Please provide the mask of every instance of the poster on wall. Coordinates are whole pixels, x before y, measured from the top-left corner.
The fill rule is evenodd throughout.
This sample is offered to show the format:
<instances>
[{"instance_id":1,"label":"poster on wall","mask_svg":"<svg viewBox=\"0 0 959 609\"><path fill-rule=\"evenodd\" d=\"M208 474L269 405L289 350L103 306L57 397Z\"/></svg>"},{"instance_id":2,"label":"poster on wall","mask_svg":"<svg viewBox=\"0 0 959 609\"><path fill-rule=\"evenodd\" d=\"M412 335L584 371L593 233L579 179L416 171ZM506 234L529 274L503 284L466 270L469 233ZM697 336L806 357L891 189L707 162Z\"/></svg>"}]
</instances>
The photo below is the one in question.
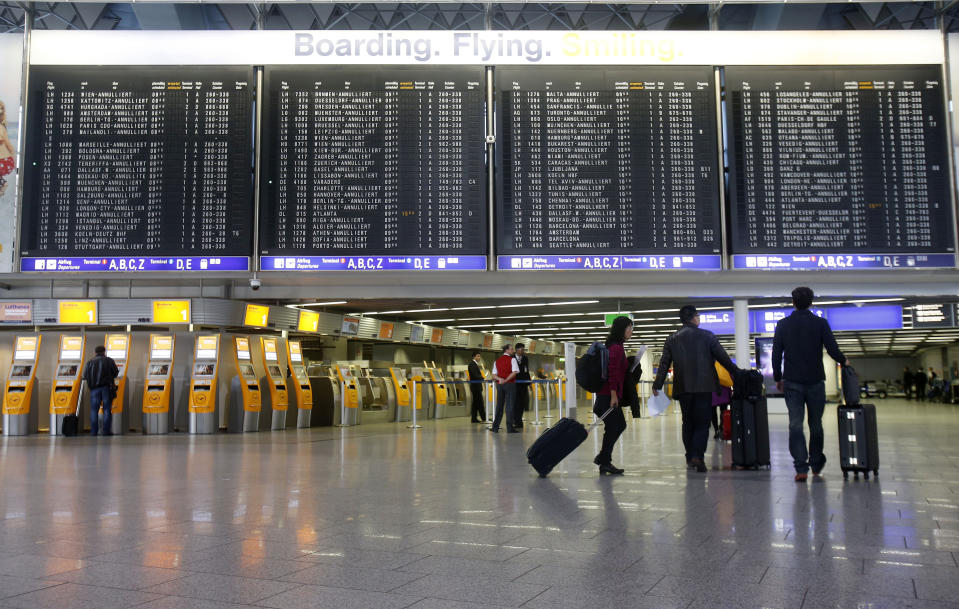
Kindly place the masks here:
<instances>
[{"instance_id":1,"label":"poster on wall","mask_svg":"<svg viewBox=\"0 0 959 609\"><path fill-rule=\"evenodd\" d=\"M4 66L0 72L0 216L8 221L0 223L0 273L12 273L17 211L17 153L18 147L22 62L23 36L19 34L0 34L0 65Z\"/></svg>"}]
</instances>

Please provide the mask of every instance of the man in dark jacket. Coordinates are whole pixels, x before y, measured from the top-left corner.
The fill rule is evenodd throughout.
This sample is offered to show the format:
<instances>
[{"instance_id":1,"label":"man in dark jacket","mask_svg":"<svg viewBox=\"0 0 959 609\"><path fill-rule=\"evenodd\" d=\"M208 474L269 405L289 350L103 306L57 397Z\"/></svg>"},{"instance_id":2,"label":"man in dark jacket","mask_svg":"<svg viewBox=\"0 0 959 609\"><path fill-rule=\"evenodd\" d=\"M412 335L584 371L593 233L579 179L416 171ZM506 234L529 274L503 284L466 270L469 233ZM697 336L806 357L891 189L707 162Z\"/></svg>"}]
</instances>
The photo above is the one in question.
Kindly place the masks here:
<instances>
[{"instance_id":1,"label":"man in dark jacket","mask_svg":"<svg viewBox=\"0 0 959 609\"><path fill-rule=\"evenodd\" d=\"M106 356L106 350L104 346L96 346L95 351L95 357L86 363L82 377L90 390L91 410L90 408L91 435L98 436L98 414L102 404L104 415L103 435L112 437L112 403L115 380L119 373L118 367L113 359Z\"/></svg>"},{"instance_id":2,"label":"man in dark jacket","mask_svg":"<svg viewBox=\"0 0 959 609\"><path fill-rule=\"evenodd\" d=\"M477 351L473 353L472 358L468 365L468 377L470 382L471 400L471 422L476 423L481 423L485 421L486 417L484 395L483 396L484 386L483 382L484 378L478 362L481 360L481 353Z\"/></svg>"},{"instance_id":3,"label":"man in dark jacket","mask_svg":"<svg viewBox=\"0 0 959 609\"><path fill-rule=\"evenodd\" d=\"M789 448L794 461L797 482L804 482L811 467L814 476L818 476L826 463L826 458L823 452L824 443L822 421L825 405L825 373L822 354L823 347L837 363L848 365L848 361L839 348L827 321L809 310L814 298L813 291L807 287L798 287L791 292L795 311L778 322L775 331L772 358L774 379L779 390L783 392L789 416ZM807 451L803 424L804 414L808 408L810 437Z\"/></svg>"},{"instance_id":4,"label":"man in dark jacket","mask_svg":"<svg viewBox=\"0 0 959 609\"><path fill-rule=\"evenodd\" d=\"M904 370L902 379L903 385L903 389L907 400L911 398L912 388L914 380L913 374L907 365Z\"/></svg>"},{"instance_id":5,"label":"man in dark jacket","mask_svg":"<svg viewBox=\"0 0 959 609\"><path fill-rule=\"evenodd\" d=\"M529 408L529 400L530 384L527 382L531 380L529 368L529 359L525 352L525 345L522 343L517 343L515 347L516 352L514 356L517 362L519 368L519 372L516 377L517 382L515 403L514 408L514 427L518 429L523 428L523 415Z\"/></svg>"},{"instance_id":6,"label":"man in dark jacket","mask_svg":"<svg viewBox=\"0 0 959 609\"><path fill-rule=\"evenodd\" d=\"M673 397L679 400L682 414L682 434L688 467L699 472L707 472L704 460L712 411L712 394L719 390L720 385L714 362L719 362L735 378L738 370L713 333L699 328L699 314L694 306L686 305L680 309L680 317L683 327L667 339L653 386L653 395L657 395L664 385L669 368L674 366Z\"/></svg>"}]
</instances>

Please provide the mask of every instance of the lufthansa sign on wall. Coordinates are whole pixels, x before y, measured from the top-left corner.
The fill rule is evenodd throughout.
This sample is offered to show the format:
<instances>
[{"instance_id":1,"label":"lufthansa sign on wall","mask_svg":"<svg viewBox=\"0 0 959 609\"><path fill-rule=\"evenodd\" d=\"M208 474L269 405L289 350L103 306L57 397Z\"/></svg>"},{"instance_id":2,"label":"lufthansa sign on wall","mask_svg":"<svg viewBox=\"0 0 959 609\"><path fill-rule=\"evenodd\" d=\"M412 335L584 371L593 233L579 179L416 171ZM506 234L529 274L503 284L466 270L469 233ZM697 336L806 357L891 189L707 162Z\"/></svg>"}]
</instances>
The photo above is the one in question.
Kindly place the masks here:
<instances>
[{"instance_id":1,"label":"lufthansa sign on wall","mask_svg":"<svg viewBox=\"0 0 959 609\"><path fill-rule=\"evenodd\" d=\"M573 32L533 31L257 31L39 31L32 32L31 61L33 65L398 65L802 65L899 65L943 62L944 54L942 38L938 31L882 31L828 32L803 31L747 32L720 31L716 32L585 31Z\"/></svg>"}]
</instances>

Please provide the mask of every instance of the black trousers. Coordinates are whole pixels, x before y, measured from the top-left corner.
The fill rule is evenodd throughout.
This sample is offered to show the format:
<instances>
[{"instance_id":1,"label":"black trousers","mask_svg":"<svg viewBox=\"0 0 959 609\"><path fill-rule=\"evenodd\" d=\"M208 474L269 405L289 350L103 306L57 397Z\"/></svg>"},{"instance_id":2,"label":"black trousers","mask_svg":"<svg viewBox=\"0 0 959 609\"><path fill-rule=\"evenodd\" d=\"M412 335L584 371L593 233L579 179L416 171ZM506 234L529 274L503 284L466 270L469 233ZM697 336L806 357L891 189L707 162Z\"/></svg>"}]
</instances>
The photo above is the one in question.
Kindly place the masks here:
<instances>
[{"instance_id":1,"label":"black trousers","mask_svg":"<svg viewBox=\"0 0 959 609\"><path fill-rule=\"evenodd\" d=\"M497 399L494 414L494 420L491 428L497 432L504 417L504 409L507 429L514 430L514 410L516 390L516 383L504 383L496 386Z\"/></svg>"},{"instance_id":2,"label":"black trousers","mask_svg":"<svg viewBox=\"0 0 959 609\"><path fill-rule=\"evenodd\" d=\"M615 407L604 420L604 432L601 451L597 456L596 462L600 464L610 464L612 459L612 454L613 448L616 442L626 428L626 420L621 407ZM597 395L593 410L594 414L598 417L602 416L610 407L611 399L611 395Z\"/></svg>"},{"instance_id":3,"label":"black trousers","mask_svg":"<svg viewBox=\"0 0 959 609\"><path fill-rule=\"evenodd\" d=\"M483 384L479 383L470 383L471 397L471 421L486 421L486 416L483 389Z\"/></svg>"},{"instance_id":4,"label":"black trousers","mask_svg":"<svg viewBox=\"0 0 959 609\"><path fill-rule=\"evenodd\" d=\"M709 434L711 415L713 411L712 400L712 394L708 392L702 393L689 393L678 396L682 415L682 435L687 463L691 459L704 459Z\"/></svg>"},{"instance_id":5,"label":"black trousers","mask_svg":"<svg viewBox=\"0 0 959 609\"><path fill-rule=\"evenodd\" d=\"M514 408L514 426L522 426L523 422L523 414L529 410L529 397L530 385L528 384L516 382L516 394Z\"/></svg>"}]
</instances>

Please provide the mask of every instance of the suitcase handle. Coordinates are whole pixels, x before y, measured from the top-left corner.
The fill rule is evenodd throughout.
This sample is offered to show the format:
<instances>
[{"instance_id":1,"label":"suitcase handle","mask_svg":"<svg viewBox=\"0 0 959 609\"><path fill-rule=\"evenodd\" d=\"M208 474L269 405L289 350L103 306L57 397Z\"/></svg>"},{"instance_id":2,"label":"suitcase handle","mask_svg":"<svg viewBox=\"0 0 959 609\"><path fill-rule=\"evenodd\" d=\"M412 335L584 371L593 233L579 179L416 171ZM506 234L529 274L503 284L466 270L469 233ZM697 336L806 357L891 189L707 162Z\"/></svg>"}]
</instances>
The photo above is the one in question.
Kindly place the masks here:
<instances>
[{"instance_id":1,"label":"suitcase handle","mask_svg":"<svg viewBox=\"0 0 959 609\"><path fill-rule=\"evenodd\" d=\"M606 417L613 411L614 407L612 405L599 419L591 424L587 431L590 432L594 429L599 426L600 422L605 420Z\"/></svg>"},{"instance_id":2,"label":"suitcase handle","mask_svg":"<svg viewBox=\"0 0 959 609\"><path fill-rule=\"evenodd\" d=\"M81 384L78 392L77 401L75 412L75 416L79 417L81 407L83 391L85 384L85 380L81 380Z\"/></svg>"}]
</instances>

